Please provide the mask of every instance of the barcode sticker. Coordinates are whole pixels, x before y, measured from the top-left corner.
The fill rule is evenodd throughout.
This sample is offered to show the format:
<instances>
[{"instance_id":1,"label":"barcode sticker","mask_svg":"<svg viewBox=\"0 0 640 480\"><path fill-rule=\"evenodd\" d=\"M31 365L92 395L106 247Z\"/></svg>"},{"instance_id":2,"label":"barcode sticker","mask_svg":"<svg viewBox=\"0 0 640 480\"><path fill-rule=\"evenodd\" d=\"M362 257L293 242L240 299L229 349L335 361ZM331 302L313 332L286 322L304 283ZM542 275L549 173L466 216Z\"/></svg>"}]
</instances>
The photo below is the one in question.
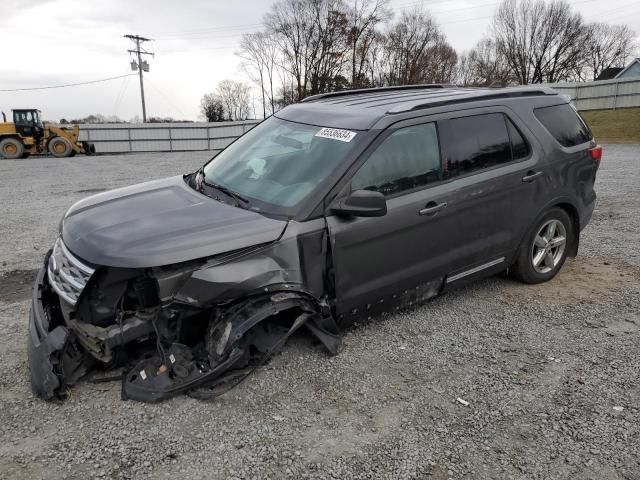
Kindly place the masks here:
<instances>
[{"instance_id":1,"label":"barcode sticker","mask_svg":"<svg viewBox=\"0 0 640 480\"><path fill-rule=\"evenodd\" d=\"M170 354L169 358L172 364L174 364L176 361L175 356L172 354Z\"/></svg>"},{"instance_id":2,"label":"barcode sticker","mask_svg":"<svg viewBox=\"0 0 640 480\"><path fill-rule=\"evenodd\" d=\"M323 128L314 135L317 137L328 138L345 142L349 142L356 136L356 132L346 130L330 128Z\"/></svg>"}]
</instances>

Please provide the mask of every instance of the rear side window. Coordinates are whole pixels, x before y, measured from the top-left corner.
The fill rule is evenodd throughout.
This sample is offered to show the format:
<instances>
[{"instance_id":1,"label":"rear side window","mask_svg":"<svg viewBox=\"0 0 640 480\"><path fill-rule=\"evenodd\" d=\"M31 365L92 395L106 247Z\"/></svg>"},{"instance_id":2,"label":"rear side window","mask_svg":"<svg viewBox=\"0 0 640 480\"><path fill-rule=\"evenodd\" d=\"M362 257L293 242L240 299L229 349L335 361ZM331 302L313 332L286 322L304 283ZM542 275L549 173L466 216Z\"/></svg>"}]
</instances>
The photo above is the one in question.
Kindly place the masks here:
<instances>
[{"instance_id":1,"label":"rear side window","mask_svg":"<svg viewBox=\"0 0 640 480\"><path fill-rule=\"evenodd\" d=\"M562 104L553 106L545 107L534 109L534 114L542 124L557 141L562 145L566 147L570 147L582 144L590 141L593 137L588 128L574 109L568 104Z\"/></svg>"},{"instance_id":2,"label":"rear side window","mask_svg":"<svg viewBox=\"0 0 640 480\"><path fill-rule=\"evenodd\" d=\"M452 119L448 121L448 152L445 170L445 178L451 178L471 173L512 161L512 155L510 139L504 115L500 113L493 113ZM521 142L524 142L518 131ZM528 149L525 142L523 146Z\"/></svg>"}]
</instances>

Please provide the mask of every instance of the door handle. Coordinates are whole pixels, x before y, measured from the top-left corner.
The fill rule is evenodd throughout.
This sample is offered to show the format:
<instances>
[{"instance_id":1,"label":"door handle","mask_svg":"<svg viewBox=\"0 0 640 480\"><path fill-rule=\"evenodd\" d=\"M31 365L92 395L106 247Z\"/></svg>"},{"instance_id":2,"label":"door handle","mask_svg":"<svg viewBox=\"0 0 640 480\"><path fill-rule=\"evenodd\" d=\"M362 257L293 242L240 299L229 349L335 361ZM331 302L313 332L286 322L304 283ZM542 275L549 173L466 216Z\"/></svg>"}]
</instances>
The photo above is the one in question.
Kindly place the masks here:
<instances>
[{"instance_id":1,"label":"door handle","mask_svg":"<svg viewBox=\"0 0 640 480\"><path fill-rule=\"evenodd\" d=\"M526 175L522 178L522 182L529 183L531 183L544 174L544 172L542 171L535 172L531 171L528 171Z\"/></svg>"},{"instance_id":2,"label":"door handle","mask_svg":"<svg viewBox=\"0 0 640 480\"><path fill-rule=\"evenodd\" d=\"M436 202L430 201L424 208L419 211L419 214L425 216L432 216L436 214L440 211L447 207L448 204L445 202L438 204Z\"/></svg>"}]
</instances>

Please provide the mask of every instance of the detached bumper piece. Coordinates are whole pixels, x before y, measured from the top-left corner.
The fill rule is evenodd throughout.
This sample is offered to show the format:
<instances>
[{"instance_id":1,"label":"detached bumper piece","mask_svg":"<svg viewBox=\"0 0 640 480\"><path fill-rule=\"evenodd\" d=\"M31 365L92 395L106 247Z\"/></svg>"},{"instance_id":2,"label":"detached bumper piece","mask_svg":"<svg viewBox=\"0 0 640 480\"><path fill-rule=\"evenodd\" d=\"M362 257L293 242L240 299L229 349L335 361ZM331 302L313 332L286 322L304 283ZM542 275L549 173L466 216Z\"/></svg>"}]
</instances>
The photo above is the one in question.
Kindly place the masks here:
<instances>
[{"instance_id":1,"label":"detached bumper piece","mask_svg":"<svg viewBox=\"0 0 640 480\"><path fill-rule=\"evenodd\" d=\"M29 323L28 348L28 366L30 371L32 392L45 400L62 399L66 398L66 390L68 385L73 385L76 381L87 373L87 357L79 349L71 332L63 325L53 326L51 312L43 301L45 290L46 268L42 267L38 273L32 297L32 302Z\"/></svg>"}]
</instances>

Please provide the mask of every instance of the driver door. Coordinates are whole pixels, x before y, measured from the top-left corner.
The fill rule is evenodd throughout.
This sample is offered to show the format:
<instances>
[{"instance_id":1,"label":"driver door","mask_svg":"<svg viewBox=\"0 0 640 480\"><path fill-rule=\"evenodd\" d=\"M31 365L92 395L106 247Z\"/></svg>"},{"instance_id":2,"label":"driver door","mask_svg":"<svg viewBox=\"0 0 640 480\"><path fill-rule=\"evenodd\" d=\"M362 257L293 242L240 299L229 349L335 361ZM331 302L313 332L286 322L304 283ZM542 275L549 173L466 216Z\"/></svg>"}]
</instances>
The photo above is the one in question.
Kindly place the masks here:
<instances>
[{"instance_id":1,"label":"driver door","mask_svg":"<svg viewBox=\"0 0 640 480\"><path fill-rule=\"evenodd\" d=\"M14 121L15 127L17 132L24 137L31 136L36 136L35 120L34 120L32 112L14 112Z\"/></svg>"},{"instance_id":2,"label":"driver door","mask_svg":"<svg viewBox=\"0 0 640 480\"><path fill-rule=\"evenodd\" d=\"M431 281L439 287L444 276L455 267L457 251L453 246L459 243L452 235L461 235L455 219L446 209L451 190L450 184L443 182L442 163L437 123L429 122L391 130L351 178L351 190L367 189L382 192L387 199L387 215L380 217L357 217L347 218L334 215L327 217L333 255L337 314L341 318L363 315L363 310L387 310L394 300L421 285L426 285Z\"/></svg>"}]
</instances>

